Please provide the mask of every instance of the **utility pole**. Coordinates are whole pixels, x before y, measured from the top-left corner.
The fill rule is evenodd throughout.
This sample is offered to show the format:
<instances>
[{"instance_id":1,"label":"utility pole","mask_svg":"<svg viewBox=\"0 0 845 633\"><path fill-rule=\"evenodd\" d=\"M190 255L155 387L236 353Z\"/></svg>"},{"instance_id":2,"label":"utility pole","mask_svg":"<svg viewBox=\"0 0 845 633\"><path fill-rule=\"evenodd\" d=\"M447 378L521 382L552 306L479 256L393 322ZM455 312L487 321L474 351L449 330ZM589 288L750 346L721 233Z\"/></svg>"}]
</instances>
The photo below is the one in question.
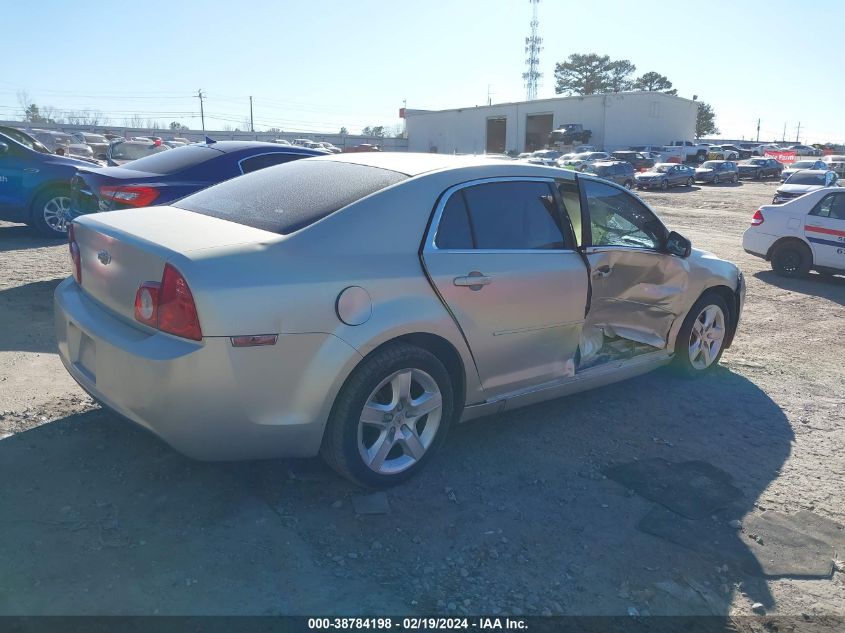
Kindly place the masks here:
<instances>
[{"instance_id":1,"label":"utility pole","mask_svg":"<svg viewBox=\"0 0 845 633\"><path fill-rule=\"evenodd\" d=\"M760 129L761 119L759 118L758 117L756 142L759 142L760 133Z\"/></svg>"},{"instance_id":2,"label":"utility pole","mask_svg":"<svg viewBox=\"0 0 845 633\"><path fill-rule=\"evenodd\" d=\"M784 125L782 137L782 142L785 142L785 137L787 125L786 121L784 124Z\"/></svg>"},{"instance_id":3,"label":"utility pole","mask_svg":"<svg viewBox=\"0 0 845 633\"><path fill-rule=\"evenodd\" d=\"M492 103L491 96L491 84L488 84L487 97L487 104L489 107Z\"/></svg>"},{"instance_id":4,"label":"utility pole","mask_svg":"<svg viewBox=\"0 0 845 633\"><path fill-rule=\"evenodd\" d=\"M796 138L796 143L799 143L800 141L800 132L801 124L800 120L797 127Z\"/></svg>"},{"instance_id":5,"label":"utility pole","mask_svg":"<svg viewBox=\"0 0 845 633\"><path fill-rule=\"evenodd\" d=\"M255 133L254 132L253 107L253 97L251 96L249 97L250 107L250 124L251 132Z\"/></svg>"},{"instance_id":6,"label":"utility pole","mask_svg":"<svg viewBox=\"0 0 845 633\"><path fill-rule=\"evenodd\" d=\"M199 88L197 97L198 96L200 104L202 129L203 133L205 133L204 112L203 106L203 102L204 96Z\"/></svg>"}]
</instances>

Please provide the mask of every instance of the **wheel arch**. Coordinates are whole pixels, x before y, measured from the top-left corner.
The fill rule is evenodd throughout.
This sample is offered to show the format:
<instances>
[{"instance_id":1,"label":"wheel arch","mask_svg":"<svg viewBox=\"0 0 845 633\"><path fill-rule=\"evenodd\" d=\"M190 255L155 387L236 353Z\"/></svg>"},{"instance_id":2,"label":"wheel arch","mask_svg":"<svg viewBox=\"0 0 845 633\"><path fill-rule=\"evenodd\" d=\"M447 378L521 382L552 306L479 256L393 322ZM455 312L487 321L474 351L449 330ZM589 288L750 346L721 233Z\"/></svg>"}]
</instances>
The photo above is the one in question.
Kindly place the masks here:
<instances>
[{"instance_id":1,"label":"wheel arch","mask_svg":"<svg viewBox=\"0 0 845 633\"><path fill-rule=\"evenodd\" d=\"M441 336L427 332L412 332L399 335L381 343L370 351L357 363L356 367L378 352L393 344L404 343L416 346L433 354L445 367L451 379L455 401L455 419L459 419L464 407L466 398L466 385L467 381L466 368L459 352L453 344Z\"/></svg>"},{"instance_id":2,"label":"wheel arch","mask_svg":"<svg viewBox=\"0 0 845 633\"><path fill-rule=\"evenodd\" d=\"M789 243L794 243L799 244L809 251L811 259L811 265L814 264L814 253L809 243L805 240L799 237L793 235L791 236L785 236L778 239L771 245L765 255L765 261L771 261L771 256L775 249L782 245Z\"/></svg>"},{"instance_id":3,"label":"wheel arch","mask_svg":"<svg viewBox=\"0 0 845 633\"><path fill-rule=\"evenodd\" d=\"M710 292L714 293L724 300L728 308L729 312L727 316L730 328L726 335L723 345L724 349L730 348L738 326L739 316L739 299L738 295L739 289L732 289L724 285L717 285L706 288L701 294L699 298Z\"/></svg>"},{"instance_id":4,"label":"wheel arch","mask_svg":"<svg viewBox=\"0 0 845 633\"><path fill-rule=\"evenodd\" d=\"M34 206L37 199L41 194L51 189L66 188L69 194L71 187L69 181L63 180L49 180L37 186L31 193L26 203L27 214L27 218L31 219L35 210Z\"/></svg>"}]
</instances>

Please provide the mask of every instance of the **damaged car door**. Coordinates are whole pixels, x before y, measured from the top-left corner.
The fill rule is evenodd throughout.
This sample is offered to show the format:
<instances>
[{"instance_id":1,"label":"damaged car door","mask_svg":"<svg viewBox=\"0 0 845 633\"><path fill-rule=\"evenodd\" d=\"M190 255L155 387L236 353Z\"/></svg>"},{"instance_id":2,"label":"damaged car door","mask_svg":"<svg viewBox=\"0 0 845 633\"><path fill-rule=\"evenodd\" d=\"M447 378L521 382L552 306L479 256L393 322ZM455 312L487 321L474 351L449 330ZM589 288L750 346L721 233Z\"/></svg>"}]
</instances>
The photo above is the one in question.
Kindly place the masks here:
<instances>
[{"instance_id":1,"label":"damaged car door","mask_svg":"<svg viewBox=\"0 0 845 633\"><path fill-rule=\"evenodd\" d=\"M684 295L688 286L688 263L684 258L669 254L665 248L668 231L652 211L636 197L619 187L579 176L582 250L589 265L591 295L581 341L581 362L598 352L608 340L624 339L657 349L666 349L669 330L684 308Z\"/></svg>"},{"instance_id":2,"label":"damaged car door","mask_svg":"<svg viewBox=\"0 0 845 633\"><path fill-rule=\"evenodd\" d=\"M553 179L523 178L498 178L460 184L446 191L438 203L423 253L423 259L429 278L463 332L473 356L486 397L493 399L542 385L560 382L574 375L576 355L587 295L588 278L584 261L577 251L569 223L564 221L555 195Z\"/></svg>"}]
</instances>

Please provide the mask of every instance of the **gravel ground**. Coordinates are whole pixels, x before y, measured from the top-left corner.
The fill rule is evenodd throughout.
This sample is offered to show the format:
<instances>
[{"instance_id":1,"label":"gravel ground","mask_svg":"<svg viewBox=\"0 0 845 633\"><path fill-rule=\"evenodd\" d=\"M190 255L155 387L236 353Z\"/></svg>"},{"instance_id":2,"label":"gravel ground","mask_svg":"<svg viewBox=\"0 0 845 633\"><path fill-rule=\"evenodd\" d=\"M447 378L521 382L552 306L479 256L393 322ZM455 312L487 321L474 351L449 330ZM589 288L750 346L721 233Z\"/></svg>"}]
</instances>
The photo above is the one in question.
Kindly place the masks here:
<instances>
[{"instance_id":1,"label":"gravel ground","mask_svg":"<svg viewBox=\"0 0 845 633\"><path fill-rule=\"evenodd\" d=\"M845 523L845 369L840 350L845 331L845 280L841 277L788 281L772 275L767 264L742 252L741 235L756 207L770 201L774 183L746 183L642 193L669 225L691 238L695 245L739 263L746 273L748 296L739 332L720 369L705 380L684 381L663 370L631 381L459 426L423 474L387 494L389 513L368 516L354 511L361 491L340 480L317 460L212 464L189 461L142 431L101 410L69 379L55 353L50 293L68 272L66 246L32 237L25 227L0 222L0 521L4 536L0 543L0 614L164 614L387 613L628 614L751 614L753 605L777 615L845 615L845 575L840 570L827 579L759 579L712 557L701 556L639 531L636 526L653 504L602 475L608 465L658 457L673 461L703 460L728 472L743 493L741 513L809 511Z\"/></svg>"}]
</instances>

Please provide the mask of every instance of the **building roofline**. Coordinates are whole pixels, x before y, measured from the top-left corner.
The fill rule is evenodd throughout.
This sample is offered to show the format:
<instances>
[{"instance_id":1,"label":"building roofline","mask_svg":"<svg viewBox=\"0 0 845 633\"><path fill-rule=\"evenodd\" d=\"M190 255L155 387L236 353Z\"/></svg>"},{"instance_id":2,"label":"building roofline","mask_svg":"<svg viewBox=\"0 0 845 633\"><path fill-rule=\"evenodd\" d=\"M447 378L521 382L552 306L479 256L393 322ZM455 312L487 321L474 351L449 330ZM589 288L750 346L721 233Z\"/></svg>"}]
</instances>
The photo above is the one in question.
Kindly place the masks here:
<instances>
[{"instance_id":1,"label":"building roofline","mask_svg":"<svg viewBox=\"0 0 845 633\"><path fill-rule=\"evenodd\" d=\"M696 101L674 95L670 95L657 91L627 91L623 92L606 93L589 95L574 95L531 100L532 101L522 101L498 103L489 105L481 105L469 106L439 110L411 109L406 109L406 117L411 117L437 113L456 112L461 112L467 110L472 110L493 109L512 106L519 106L558 102L569 100L582 100L602 98L610 96L624 96L645 95L654 96L692 103L699 103Z\"/></svg>"}]
</instances>

